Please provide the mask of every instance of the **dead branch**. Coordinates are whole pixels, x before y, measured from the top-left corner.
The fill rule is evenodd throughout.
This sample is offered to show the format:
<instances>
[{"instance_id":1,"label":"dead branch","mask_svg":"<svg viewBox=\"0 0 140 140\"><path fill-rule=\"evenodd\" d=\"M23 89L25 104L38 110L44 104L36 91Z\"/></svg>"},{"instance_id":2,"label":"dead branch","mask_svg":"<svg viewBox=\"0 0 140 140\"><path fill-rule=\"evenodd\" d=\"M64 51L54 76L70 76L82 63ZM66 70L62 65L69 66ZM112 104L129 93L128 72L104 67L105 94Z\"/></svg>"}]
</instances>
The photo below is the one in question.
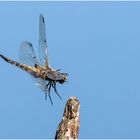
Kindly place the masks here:
<instances>
[{"instance_id":1,"label":"dead branch","mask_svg":"<svg viewBox=\"0 0 140 140\"><path fill-rule=\"evenodd\" d=\"M58 127L56 132L55 139L78 139L79 126L80 122L80 116L79 112L80 104L76 97L71 97L67 102L65 108L62 121L60 123Z\"/></svg>"}]
</instances>

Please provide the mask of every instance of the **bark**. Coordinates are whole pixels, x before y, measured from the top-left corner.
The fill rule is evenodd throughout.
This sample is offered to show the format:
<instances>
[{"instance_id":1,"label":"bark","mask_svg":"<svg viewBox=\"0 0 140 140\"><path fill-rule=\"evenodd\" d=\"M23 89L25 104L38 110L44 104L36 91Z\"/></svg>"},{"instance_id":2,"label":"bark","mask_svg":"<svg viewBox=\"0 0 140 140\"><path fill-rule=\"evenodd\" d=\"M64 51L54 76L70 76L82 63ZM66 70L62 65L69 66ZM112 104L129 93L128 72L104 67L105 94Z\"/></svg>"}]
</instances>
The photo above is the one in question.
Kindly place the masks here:
<instances>
[{"instance_id":1,"label":"bark","mask_svg":"<svg viewBox=\"0 0 140 140\"><path fill-rule=\"evenodd\" d=\"M62 120L59 125L56 132L55 139L78 139L79 128L80 122L80 116L79 112L80 104L77 98L75 97L71 97L67 102L65 108Z\"/></svg>"}]
</instances>

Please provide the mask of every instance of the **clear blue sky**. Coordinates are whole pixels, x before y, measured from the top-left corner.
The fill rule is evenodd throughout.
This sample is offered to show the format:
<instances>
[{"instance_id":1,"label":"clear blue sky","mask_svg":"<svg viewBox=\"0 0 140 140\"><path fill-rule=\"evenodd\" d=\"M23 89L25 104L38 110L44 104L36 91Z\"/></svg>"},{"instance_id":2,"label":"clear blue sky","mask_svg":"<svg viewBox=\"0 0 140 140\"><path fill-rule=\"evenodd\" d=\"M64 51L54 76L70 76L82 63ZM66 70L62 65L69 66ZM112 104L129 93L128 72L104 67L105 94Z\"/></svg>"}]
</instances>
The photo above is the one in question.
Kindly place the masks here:
<instances>
[{"instance_id":1,"label":"clear blue sky","mask_svg":"<svg viewBox=\"0 0 140 140\"><path fill-rule=\"evenodd\" d=\"M69 77L68 84L58 85L57 88L63 99L62 102L53 91L51 95L54 103L53 108L49 101L44 100L44 95L41 90L37 87L27 73L1 60L0 61L0 138L54 138L55 132L58 125L62 118L64 107L68 98L72 96L77 96L81 104L80 113L81 118L79 138L140 138L140 57L140 2L0 2L0 53L13 59L18 61L19 47L22 41L30 41L33 45L38 57L38 23L40 12L44 15L46 22L46 27L49 50L49 59L52 66L65 72L69 73Z\"/></svg>"}]
</instances>

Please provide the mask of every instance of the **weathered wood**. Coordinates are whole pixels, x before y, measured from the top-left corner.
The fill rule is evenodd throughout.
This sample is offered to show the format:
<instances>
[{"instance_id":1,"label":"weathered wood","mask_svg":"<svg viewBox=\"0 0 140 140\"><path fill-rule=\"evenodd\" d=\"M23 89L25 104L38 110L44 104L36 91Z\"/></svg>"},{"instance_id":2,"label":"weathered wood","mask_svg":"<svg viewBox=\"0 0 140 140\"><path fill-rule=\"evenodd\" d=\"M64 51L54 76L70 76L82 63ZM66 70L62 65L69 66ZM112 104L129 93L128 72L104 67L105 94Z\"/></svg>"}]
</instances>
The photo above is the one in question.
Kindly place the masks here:
<instances>
[{"instance_id":1,"label":"weathered wood","mask_svg":"<svg viewBox=\"0 0 140 140\"><path fill-rule=\"evenodd\" d=\"M75 97L71 97L67 102L65 108L62 121L60 123L56 132L55 139L78 139L79 128L80 122L80 114L79 112L80 104L77 98Z\"/></svg>"}]
</instances>

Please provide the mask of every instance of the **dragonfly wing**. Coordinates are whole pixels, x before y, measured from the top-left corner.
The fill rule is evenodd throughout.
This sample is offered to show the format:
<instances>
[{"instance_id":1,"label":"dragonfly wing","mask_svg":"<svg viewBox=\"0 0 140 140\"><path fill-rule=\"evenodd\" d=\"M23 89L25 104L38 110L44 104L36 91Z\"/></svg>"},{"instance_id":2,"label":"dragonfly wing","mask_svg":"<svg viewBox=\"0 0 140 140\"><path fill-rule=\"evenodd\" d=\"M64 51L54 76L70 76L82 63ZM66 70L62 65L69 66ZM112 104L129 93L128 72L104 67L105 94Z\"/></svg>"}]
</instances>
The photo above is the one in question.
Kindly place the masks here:
<instances>
[{"instance_id":1,"label":"dragonfly wing","mask_svg":"<svg viewBox=\"0 0 140 140\"><path fill-rule=\"evenodd\" d=\"M46 83L46 81L40 78L36 78L33 76L31 76L33 80L33 82L34 80L36 84L45 94L45 98L46 100L48 95L51 103L52 104L53 104L50 94L50 89L48 87L48 83Z\"/></svg>"},{"instance_id":2,"label":"dragonfly wing","mask_svg":"<svg viewBox=\"0 0 140 140\"><path fill-rule=\"evenodd\" d=\"M26 64L30 66L33 66L38 65L39 67L39 62L38 62L33 48L31 43L27 42L23 42L20 47L19 56L19 61L24 64ZM50 90L48 88L46 81L40 78L36 77L35 77L32 75L30 75L33 80L36 84L45 94L45 100L48 94L49 97L51 102L52 105L52 101L50 95Z\"/></svg>"},{"instance_id":3,"label":"dragonfly wing","mask_svg":"<svg viewBox=\"0 0 140 140\"><path fill-rule=\"evenodd\" d=\"M40 14L39 21L39 56L41 65L47 67L49 66L48 59L48 49L46 36L45 25L45 21L43 16L41 15Z\"/></svg>"},{"instance_id":4,"label":"dragonfly wing","mask_svg":"<svg viewBox=\"0 0 140 140\"><path fill-rule=\"evenodd\" d=\"M47 85L45 80L41 79L42 78L37 78L31 75L31 77L35 83L37 87L38 86L43 92L48 92L48 89L46 85Z\"/></svg>"},{"instance_id":5,"label":"dragonfly wing","mask_svg":"<svg viewBox=\"0 0 140 140\"><path fill-rule=\"evenodd\" d=\"M39 62L37 60L33 47L31 43L29 42L23 42L20 47L19 54L19 61L24 64L26 64L30 66L39 65Z\"/></svg>"}]
</instances>

